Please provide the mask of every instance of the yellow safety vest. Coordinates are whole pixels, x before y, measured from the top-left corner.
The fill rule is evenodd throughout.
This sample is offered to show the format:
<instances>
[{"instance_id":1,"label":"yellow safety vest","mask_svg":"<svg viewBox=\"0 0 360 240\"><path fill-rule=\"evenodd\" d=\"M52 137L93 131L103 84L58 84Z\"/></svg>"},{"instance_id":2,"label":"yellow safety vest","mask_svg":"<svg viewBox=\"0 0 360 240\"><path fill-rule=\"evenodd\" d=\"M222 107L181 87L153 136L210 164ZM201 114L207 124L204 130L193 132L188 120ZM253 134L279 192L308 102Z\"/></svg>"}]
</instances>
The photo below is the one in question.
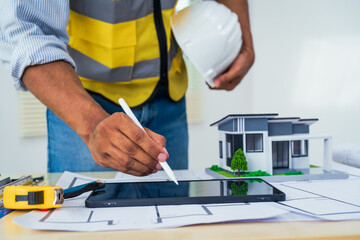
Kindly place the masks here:
<instances>
[{"instance_id":1,"label":"yellow safety vest","mask_svg":"<svg viewBox=\"0 0 360 240\"><path fill-rule=\"evenodd\" d=\"M172 100L179 101L185 94L188 82L186 70L181 51L171 33L170 18L175 8L176 0L70 0L70 15L68 29L70 39L68 49L77 66L77 72L85 89L99 94L116 103L120 96L124 98L131 107L139 106L149 99L160 81L164 82L168 81L169 95Z\"/></svg>"}]
</instances>

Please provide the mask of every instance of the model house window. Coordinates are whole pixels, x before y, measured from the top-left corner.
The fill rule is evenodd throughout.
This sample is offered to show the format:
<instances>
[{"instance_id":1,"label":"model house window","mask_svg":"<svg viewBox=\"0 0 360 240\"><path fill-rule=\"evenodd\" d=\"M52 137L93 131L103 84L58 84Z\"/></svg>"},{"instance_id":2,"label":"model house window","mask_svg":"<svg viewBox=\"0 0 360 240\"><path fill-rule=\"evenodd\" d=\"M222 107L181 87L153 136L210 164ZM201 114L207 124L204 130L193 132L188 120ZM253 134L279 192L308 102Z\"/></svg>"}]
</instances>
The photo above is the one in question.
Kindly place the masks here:
<instances>
[{"instance_id":1,"label":"model house window","mask_svg":"<svg viewBox=\"0 0 360 240\"><path fill-rule=\"evenodd\" d=\"M223 158L223 154L222 141L219 141L219 157L222 158Z\"/></svg>"},{"instance_id":2,"label":"model house window","mask_svg":"<svg viewBox=\"0 0 360 240\"><path fill-rule=\"evenodd\" d=\"M231 146L230 142L226 142L226 158L232 158L231 153Z\"/></svg>"},{"instance_id":3,"label":"model house window","mask_svg":"<svg viewBox=\"0 0 360 240\"><path fill-rule=\"evenodd\" d=\"M246 134L246 151L249 152L263 152L263 134Z\"/></svg>"},{"instance_id":4,"label":"model house window","mask_svg":"<svg viewBox=\"0 0 360 240\"><path fill-rule=\"evenodd\" d=\"M304 157L308 156L308 140L294 140L296 141L292 141L292 157Z\"/></svg>"}]
</instances>

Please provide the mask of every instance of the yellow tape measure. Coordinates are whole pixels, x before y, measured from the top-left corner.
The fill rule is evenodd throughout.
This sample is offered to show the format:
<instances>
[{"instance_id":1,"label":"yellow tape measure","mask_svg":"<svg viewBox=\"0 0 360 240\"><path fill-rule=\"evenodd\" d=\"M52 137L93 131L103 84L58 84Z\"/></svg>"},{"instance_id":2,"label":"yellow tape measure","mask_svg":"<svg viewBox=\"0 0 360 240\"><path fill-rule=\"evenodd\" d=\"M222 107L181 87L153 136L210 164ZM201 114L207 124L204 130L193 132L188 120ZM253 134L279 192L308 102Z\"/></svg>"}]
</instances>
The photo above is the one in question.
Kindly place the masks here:
<instances>
[{"instance_id":1,"label":"yellow tape measure","mask_svg":"<svg viewBox=\"0 0 360 240\"><path fill-rule=\"evenodd\" d=\"M63 190L60 186L50 186L46 185L42 186L6 186L3 193L4 207L11 209L44 209L57 208L61 206L64 201L64 199L71 198L78 196L86 192L90 191L104 188L105 184L100 181L96 181L88 183Z\"/></svg>"},{"instance_id":2,"label":"yellow tape measure","mask_svg":"<svg viewBox=\"0 0 360 240\"><path fill-rule=\"evenodd\" d=\"M57 208L61 206L64 201L64 192L62 188L57 186L7 186L4 190L4 207L11 209L42 209Z\"/></svg>"}]
</instances>

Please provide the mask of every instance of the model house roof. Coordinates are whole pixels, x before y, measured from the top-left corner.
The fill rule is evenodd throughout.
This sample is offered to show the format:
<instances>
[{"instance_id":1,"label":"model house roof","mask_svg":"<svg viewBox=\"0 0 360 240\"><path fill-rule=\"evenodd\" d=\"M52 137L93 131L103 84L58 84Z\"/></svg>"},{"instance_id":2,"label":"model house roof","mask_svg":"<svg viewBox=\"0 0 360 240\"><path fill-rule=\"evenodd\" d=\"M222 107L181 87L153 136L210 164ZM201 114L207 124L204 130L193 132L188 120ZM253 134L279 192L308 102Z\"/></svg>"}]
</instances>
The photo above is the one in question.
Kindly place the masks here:
<instances>
[{"instance_id":1,"label":"model house roof","mask_svg":"<svg viewBox=\"0 0 360 240\"><path fill-rule=\"evenodd\" d=\"M273 118L268 120L269 123L285 122L289 122L294 123L299 121L301 119L298 117L285 117L287 118L283 117L285 118Z\"/></svg>"},{"instance_id":2,"label":"model house roof","mask_svg":"<svg viewBox=\"0 0 360 240\"><path fill-rule=\"evenodd\" d=\"M310 125L320 120L315 118L313 119L301 119L297 122L293 123L296 124L301 124Z\"/></svg>"},{"instance_id":3,"label":"model house roof","mask_svg":"<svg viewBox=\"0 0 360 240\"><path fill-rule=\"evenodd\" d=\"M264 118L271 119L279 115L276 113L266 113L264 114L232 114L228 115L225 117L211 124L210 126L214 126L225 122L232 119L245 118Z\"/></svg>"}]
</instances>

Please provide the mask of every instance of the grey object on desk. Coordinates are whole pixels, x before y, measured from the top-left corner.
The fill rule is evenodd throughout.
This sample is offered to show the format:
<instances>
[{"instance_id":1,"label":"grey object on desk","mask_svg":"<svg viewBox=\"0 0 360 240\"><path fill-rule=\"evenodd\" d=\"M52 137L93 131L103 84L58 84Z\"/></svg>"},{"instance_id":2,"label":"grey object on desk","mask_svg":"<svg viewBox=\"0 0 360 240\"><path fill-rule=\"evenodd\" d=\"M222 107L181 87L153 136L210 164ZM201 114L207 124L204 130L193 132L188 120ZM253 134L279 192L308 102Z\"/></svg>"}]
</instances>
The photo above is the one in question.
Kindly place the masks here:
<instances>
[{"instance_id":1,"label":"grey object on desk","mask_svg":"<svg viewBox=\"0 0 360 240\"><path fill-rule=\"evenodd\" d=\"M340 163L351 166L355 167L360 168L360 144L345 143L338 146L334 148L333 153L333 160Z\"/></svg>"},{"instance_id":2,"label":"grey object on desk","mask_svg":"<svg viewBox=\"0 0 360 240\"><path fill-rule=\"evenodd\" d=\"M7 177L7 178L0 180L0 187L7 184L11 182L11 181L10 177Z\"/></svg>"}]
</instances>

